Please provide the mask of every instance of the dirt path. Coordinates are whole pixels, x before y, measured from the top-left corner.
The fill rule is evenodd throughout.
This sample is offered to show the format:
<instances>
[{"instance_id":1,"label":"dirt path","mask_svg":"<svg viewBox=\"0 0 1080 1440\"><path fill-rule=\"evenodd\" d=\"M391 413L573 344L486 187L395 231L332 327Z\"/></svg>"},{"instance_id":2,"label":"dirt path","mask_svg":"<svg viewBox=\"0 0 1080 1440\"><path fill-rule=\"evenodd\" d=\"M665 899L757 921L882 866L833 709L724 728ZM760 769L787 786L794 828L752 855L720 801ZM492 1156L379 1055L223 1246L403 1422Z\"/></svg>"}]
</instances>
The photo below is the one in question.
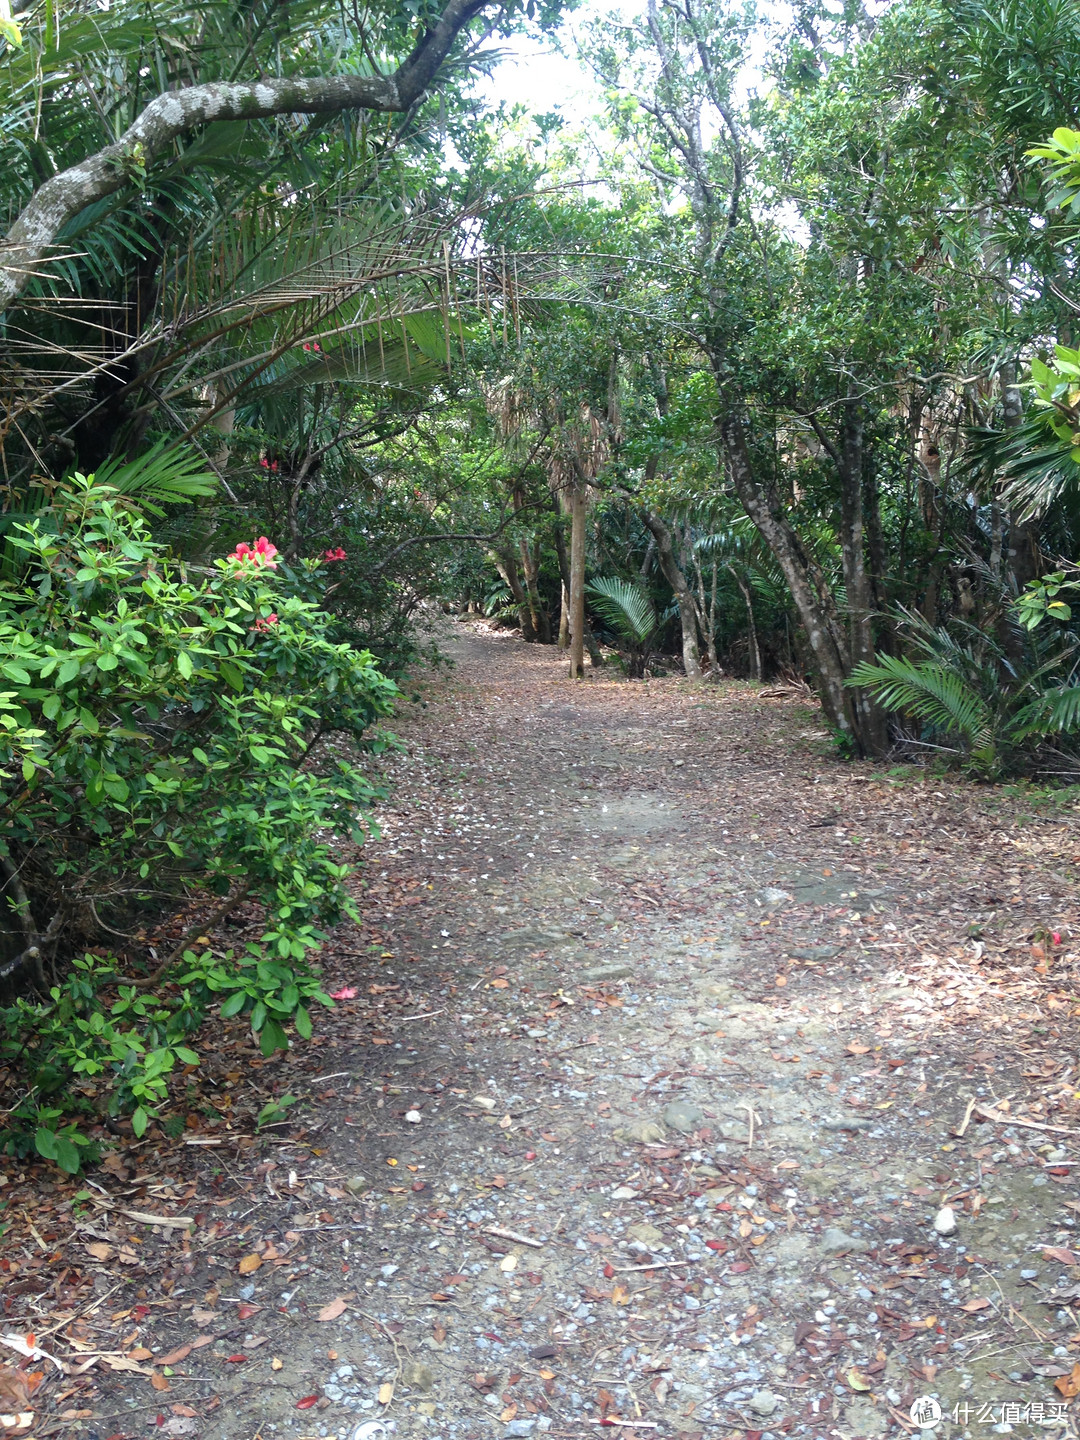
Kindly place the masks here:
<instances>
[{"instance_id":1,"label":"dirt path","mask_svg":"<svg viewBox=\"0 0 1080 1440\"><path fill-rule=\"evenodd\" d=\"M557 653L462 629L451 642L460 667L425 685L426 703L403 713L383 837L367 854L363 930L342 926L333 949L333 983L356 989L323 1024L316 1045L264 1068L265 1088L302 1096L273 1141L243 1139L226 1106L212 1149L177 1148L151 1178L117 1168L114 1201L141 1211L180 1197L197 1230L144 1235L143 1304L108 1319L114 1299L66 1331L103 1350L141 1355L142 1374L95 1372L73 1385L49 1434L190 1434L211 1440L327 1436L416 1440L599 1436L601 1419L620 1416L631 1436L860 1437L910 1434L912 1401L933 1396L946 1413L936 1435L1076 1434L1063 1394L1080 1388L1075 1239L1078 1113L1073 874L1080 852L1074 803L1035 805L1038 796L835 763L813 707L738 684L567 682ZM103 1234L111 1246L133 1231L114 1210ZM955 1212L955 1234L934 1232L942 1205ZM68 1236L67 1264L88 1237Z\"/></svg>"}]
</instances>

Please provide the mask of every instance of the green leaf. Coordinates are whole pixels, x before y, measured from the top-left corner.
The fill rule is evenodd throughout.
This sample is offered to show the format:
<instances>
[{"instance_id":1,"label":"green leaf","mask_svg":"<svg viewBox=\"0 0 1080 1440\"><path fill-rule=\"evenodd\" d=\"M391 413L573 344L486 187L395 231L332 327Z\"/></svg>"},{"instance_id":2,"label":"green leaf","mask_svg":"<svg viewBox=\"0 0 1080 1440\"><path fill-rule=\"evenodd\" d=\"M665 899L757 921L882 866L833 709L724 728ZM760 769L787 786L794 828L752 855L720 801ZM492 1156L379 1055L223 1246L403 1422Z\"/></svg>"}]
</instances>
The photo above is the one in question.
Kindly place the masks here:
<instances>
[{"instance_id":1,"label":"green leaf","mask_svg":"<svg viewBox=\"0 0 1080 1440\"><path fill-rule=\"evenodd\" d=\"M175 1054L185 1065L196 1066L200 1063L200 1058L197 1053L187 1047L181 1046L175 1046Z\"/></svg>"},{"instance_id":2,"label":"green leaf","mask_svg":"<svg viewBox=\"0 0 1080 1440\"><path fill-rule=\"evenodd\" d=\"M149 1121L149 1116L145 1108L141 1105L133 1112L132 1119L132 1129L137 1138L142 1138L146 1131Z\"/></svg>"},{"instance_id":3,"label":"green leaf","mask_svg":"<svg viewBox=\"0 0 1080 1440\"><path fill-rule=\"evenodd\" d=\"M222 1005L220 1011L221 1018L230 1018L237 1015L243 1008L248 997L244 991L237 989Z\"/></svg>"},{"instance_id":4,"label":"green leaf","mask_svg":"<svg viewBox=\"0 0 1080 1440\"><path fill-rule=\"evenodd\" d=\"M263 1055L268 1058L278 1050L285 1050L289 1049L287 1036L281 1026L275 1020L268 1020L259 1033L260 1048Z\"/></svg>"},{"instance_id":5,"label":"green leaf","mask_svg":"<svg viewBox=\"0 0 1080 1440\"><path fill-rule=\"evenodd\" d=\"M263 1000L258 1000L253 1008L251 1016L251 1026L253 1031L258 1032L263 1028L266 1021L267 1013L267 1007Z\"/></svg>"},{"instance_id":6,"label":"green leaf","mask_svg":"<svg viewBox=\"0 0 1080 1440\"><path fill-rule=\"evenodd\" d=\"M300 1037L306 1040L311 1038L313 1028L310 1013L301 1005L296 1011L294 1017L294 1022L297 1033Z\"/></svg>"},{"instance_id":7,"label":"green leaf","mask_svg":"<svg viewBox=\"0 0 1080 1440\"><path fill-rule=\"evenodd\" d=\"M57 1157L57 1138L56 1133L40 1126L35 1133L35 1146L39 1154L45 1159L55 1161Z\"/></svg>"},{"instance_id":8,"label":"green leaf","mask_svg":"<svg viewBox=\"0 0 1080 1440\"><path fill-rule=\"evenodd\" d=\"M77 1148L68 1137L57 1135L56 1140L56 1162L65 1173L73 1175L80 1171L81 1159Z\"/></svg>"},{"instance_id":9,"label":"green leaf","mask_svg":"<svg viewBox=\"0 0 1080 1440\"><path fill-rule=\"evenodd\" d=\"M244 689L244 681L242 671L232 662L223 660L219 664L218 669L228 685L238 693Z\"/></svg>"},{"instance_id":10,"label":"green leaf","mask_svg":"<svg viewBox=\"0 0 1080 1440\"><path fill-rule=\"evenodd\" d=\"M185 651L180 651L177 656L177 668L179 672L184 679L190 679L193 673L194 669L193 663L189 654Z\"/></svg>"}]
</instances>

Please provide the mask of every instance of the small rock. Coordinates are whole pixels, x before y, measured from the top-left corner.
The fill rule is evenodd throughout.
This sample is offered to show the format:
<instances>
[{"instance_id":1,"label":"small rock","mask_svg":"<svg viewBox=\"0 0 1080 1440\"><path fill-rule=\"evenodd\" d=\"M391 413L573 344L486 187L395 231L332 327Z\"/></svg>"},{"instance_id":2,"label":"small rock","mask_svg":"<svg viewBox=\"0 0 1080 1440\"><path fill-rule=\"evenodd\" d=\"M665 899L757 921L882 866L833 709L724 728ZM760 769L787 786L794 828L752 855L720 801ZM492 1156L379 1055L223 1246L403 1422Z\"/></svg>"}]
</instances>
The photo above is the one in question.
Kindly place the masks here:
<instances>
[{"instance_id":1,"label":"small rock","mask_svg":"<svg viewBox=\"0 0 1080 1440\"><path fill-rule=\"evenodd\" d=\"M472 1103L487 1111L493 1111L496 1107L497 1102L493 1098L477 1095L472 1097Z\"/></svg>"},{"instance_id":2,"label":"small rock","mask_svg":"<svg viewBox=\"0 0 1080 1440\"><path fill-rule=\"evenodd\" d=\"M427 1393L433 1389L435 1381L434 1373L428 1366L418 1361L413 1361L405 1364L402 1370L402 1378L405 1384Z\"/></svg>"},{"instance_id":3,"label":"small rock","mask_svg":"<svg viewBox=\"0 0 1080 1440\"><path fill-rule=\"evenodd\" d=\"M626 964L618 963L608 963L588 968L583 972L582 977L586 982L595 982L621 979L631 977L634 973L632 967Z\"/></svg>"},{"instance_id":4,"label":"small rock","mask_svg":"<svg viewBox=\"0 0 1080 1440\"><path fill-rule=\"evenodd\" d=\"M948 1236L954 1234L958 1228L954 1210L949 1206L943 1206L936 1215L933 1224L934 1229L940 1236Z\"/></svg>"},{"instance_id":5,"label":"small rock","mask_svg":"<svg viewBox=\"0 0 1080 1440\"><path fill-rule=\"evenodd\" d=\"M380 1272L384 1279L390 1279L399 1269L398 1265L392 1263L388 1263L380 1267Z\"/></svg>"},{"instance_id":6,"label":"small rock","mask_svg":"<svg viewBox=\"0 0 1080 1440\"><path fill-rule=\"evenodd\" d=\"M371 1188L371 1182L365 1177L361 1175L356 1175L349 1178L345 1181L345 1187L351 1194L359 1194Z\"/></svg>"},{"instance_id":7,"label":"small rock","mask_svg":"<svg viewBox=\"0 0 1080 1440\"><path fill-rule=\"evenodd\" d=\"M627 1200L636 1198L639 1192L627 1186L619 1186L613 1190L611 1198L617 1200Z\"/></svg>"},{"instance_id":8,"label":"small rock","mask_svg":"<svg viewBox=\"0 0 1080 1440\"><path fill-rule=\"evenodd\" d=\"M413 1124L420 1124L422 1118L421 1114L418 1110L412 1109L406 1112L405 1117L406 1122Z\"/></svg>"},{"instance_id":9,"label":"small rock","mask_svg":"<svg viewBox=\"0 0 1080 1440\"><path fill-rule=\"evenodd\" d=\"M779 1406L779 1399L771 1391L757 1391L747 1403L749 1408L757 1415L764 1417L772 1415Z\"/></svg>"},{"instance_id":10,"label":"small rock","mask_svg":"<svg viewBox=\"0 0 1080 1440\"><path fill-rule=\"evenodd\" d=\"M663 1125L654 1120L636 1121L614 1132L615 1138L622 1141L635 1142L645 1144L652 1143L663 1139L665 1135L665 1130Z\"/></svg>"},{"instance_id":11,"label":"small rock","mask_svg":"<svg viewBox=\"0 0 1080 1440\"><path fill-rule=\"evenodd\" d=\"M527 1437L531 1435L536 1423L533 1417L522 1417L510 1421L503 1432L504 1440L516 1440L516 1437Z\"/></svg>"},{"instance_id":12,"label":"small rock","mask_svg":"<svg viewBox=\"0 0 1080 1440\"><path fill-rule=\"evenodd\" d=\"M782 889L774 887L768 887L761 892L758 897L765 906L776 906L792 900L793 896L788 892Z\"/></svg>"},{"instance_id":13,"label":"small rock","mask_svg":"<svg viewBox=\"0 0 1080 1440\"><path fill-rule=\"evenodd\" d=\"M241 1300L251 1300L255 1294L256 1286L252 1281L239 1288L238 1295Z\"/></svg>"},{"instance_id":14,"label":"small rock","mask_svg":"<svg viewBox=\"0 0 1080 1440\"><path fill-rule=\"evenodd\" d=\"M663 1240L663 1233L658 1227L647 1222L633 1223L627 1227L627 1233L630 1238L651 1249L661 1244Z\"/></svg>"},{"instance_id":15,"label":"small rock","mask_svg":"<svg viewBox=\"0 0 1080 1440\"><path fill-rule=\"evenodd\" d=\"M688 1134L697 1129L706 1118L701 1108L688 1101L677 1100L668 1104L663 1111L663 1119L666 1125L684 1134Z\"/></svg>"},{"instance_id":16,"label":"small rock","mask_svg":"<svg viewBox=\"0 0 1080 1440\"><path fill-rule=\"evenodd\" d=\"M1020 1278L1027 1280L1033 1280L1038 1278L1039 1271L1035 1269L1022 1269L1020 1272Z\"/></svg>"},{"instance_id":17,"label":"small rock","mask_svg":"<svg viewBox=\"0 0 1080 1440\"><path fill-rule=\"evenodd\" d=\"M856 1253L864 1253L870 1249L868 1242L858 1237L851 1236L838 1227L830 1226L825 1231L822 1237L821 1247L826 1254L839 1254L847 1252Z\"/></svg>"}]
</instances>

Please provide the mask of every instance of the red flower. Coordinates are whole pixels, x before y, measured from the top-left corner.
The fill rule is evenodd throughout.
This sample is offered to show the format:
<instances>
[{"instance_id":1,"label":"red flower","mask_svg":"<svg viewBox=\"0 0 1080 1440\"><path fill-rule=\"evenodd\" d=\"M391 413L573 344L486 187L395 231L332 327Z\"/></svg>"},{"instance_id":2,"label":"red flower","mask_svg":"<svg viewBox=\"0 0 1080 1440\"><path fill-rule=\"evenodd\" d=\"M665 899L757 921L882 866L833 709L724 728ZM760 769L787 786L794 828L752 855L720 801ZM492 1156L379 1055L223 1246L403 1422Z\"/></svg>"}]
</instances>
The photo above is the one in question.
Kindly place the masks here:
<instances>
[{"instance_id":1,"label":"red flower","mask_svg":"<svg viewBox=\"0 0 1080 1440\"><path fill-rule=\"evenodd\" d=\"M266 618L261 617L256 619L253 629L259 631L267 631L279 623L279 618L275 612L271 612Z\"/></svg>"},{"instance_id":2,"label":"red flower","mask_svg":"<svg viewBox=\"0 0 1080 1440\"><path fill-rule=\"evenodd\" d=\"M347 557L346 553L340 546L335 549L329 549L325 551L322 557L324 561L329 562L344 561Z\"/></svg>"},{"instance_id":3,"label":"red flower","mask_svg":"<svg viewBox=\"0 0 1080 1440\"><path fill-rule=\"evenodd\" d=\"M276 568L275 558L279 550L264 535L255 541L253 547L244 542L239 542L235 550L225 558L236 565L271 569Z\"/></svg>"}]
</instances>

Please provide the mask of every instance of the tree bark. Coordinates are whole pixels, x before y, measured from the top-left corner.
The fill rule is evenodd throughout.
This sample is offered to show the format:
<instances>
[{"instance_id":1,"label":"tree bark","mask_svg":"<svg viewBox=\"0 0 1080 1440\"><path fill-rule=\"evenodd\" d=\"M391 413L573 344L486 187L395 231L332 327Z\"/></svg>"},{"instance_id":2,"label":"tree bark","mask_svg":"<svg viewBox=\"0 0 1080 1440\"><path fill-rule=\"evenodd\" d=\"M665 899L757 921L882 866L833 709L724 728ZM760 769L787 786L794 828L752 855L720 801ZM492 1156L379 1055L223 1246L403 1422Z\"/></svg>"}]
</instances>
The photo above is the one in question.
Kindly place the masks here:
<instances>
[{"instance_id":1,"label":"tree bark","mask_svg":"<svg viewBox=\"0 0 1080 1440\"><path fill-rule=\"evenodd\" d=\"M523 639L528 643L534 642L536 637L528 595L521 582L515 557L509 551L495 552L496 567L512 594L518 613Z\"/></svg>"},{"instance_id":2,"label":"tree bark","mask_svg":"<svg viewBox=\"0 0 1080 1440\"><path fill-rule=\"evenodd\" d=\"M679 611L682 636L682 652L684 668L687 677L694 680L700 679L701 671L696 608L688 582L676 555L671 530L659 515L642 505L641 512L643 520L656 542L657 558L665 578L673 591Z\"/></svg>"},{"instance_id":3,"label":"tree bark","mask_svg":"<svg viewBox=\"0 0 1080 1440\"><path fill-rule=\"evenodd\" d=\"M851 694L845 684L851 665L841 621L826 581L783 512L778 496L771 487L761 485L754 473L743 421L738 415L729 415L721 421L721 432L733 485L743 506L773 554L785 578L813 656L823 710L832 725L861 752L862 748Z\"/></svg>"},{"instance_id":4,"label":"tree bark","mask_svg":"<svg viewBox=\"0 0 1080 1440\"><path fill-rule=\"evenodd\" d=\"M570 677L578 680L584 677L584 638L585 617L584 594L586 537L586 500L584 488L576 484L569 492L569 502L572 526L569 561L570 635Z\"/></svg>"},{"instance_id":5,"label":"tree bark","mask_svg":"<svg viewBox=\"0 0 1080 1440\"><path fill-rule=\"evenodd\" d=\"M168 92L153 99L119 139L43 183L12 224L0 248L0 311L9 307L50 256L65 225L89 205L113 193L140 177L175 138L216 121L258 119L280 114L332 114L359 108L385 113L403 113L420 99L449 53L460 31L483 9L488 0L450 0L441 16L427 29L406 61L390 76L341 75L318 77L271 78L245 83L211 83Z\"/></svg>"},{"instance_id":6,"label":"tree bark","mask_svg":"<svg viewBox=\"0 0 1080 1440\"><path fill-rule=\"evenodd\" d=\"M747 619L750 678L755 681L762 680L762 667L760 651L757 635L756 622L753 606L752 591L748 577L739 571L732 563L726 566L734 578L745 603Z\"/></svg>"},{"instance_id":7,"label":"tree bark","mask_svg":"<svg viewBox=\"0 0 1080 1440\"><path fill-rule=\"evenodd\" d=\"M1019 594L1030 581L1036 579L1040 572L1039 528L1037 520L1021 522L1010 512L1008 519L1007 569ZM1023 423L1022 395L1016 381L1015 364L1009 364L1001 368L1001 390L1004 427L1009 430Z\"/></svg>"}]
</instances>

